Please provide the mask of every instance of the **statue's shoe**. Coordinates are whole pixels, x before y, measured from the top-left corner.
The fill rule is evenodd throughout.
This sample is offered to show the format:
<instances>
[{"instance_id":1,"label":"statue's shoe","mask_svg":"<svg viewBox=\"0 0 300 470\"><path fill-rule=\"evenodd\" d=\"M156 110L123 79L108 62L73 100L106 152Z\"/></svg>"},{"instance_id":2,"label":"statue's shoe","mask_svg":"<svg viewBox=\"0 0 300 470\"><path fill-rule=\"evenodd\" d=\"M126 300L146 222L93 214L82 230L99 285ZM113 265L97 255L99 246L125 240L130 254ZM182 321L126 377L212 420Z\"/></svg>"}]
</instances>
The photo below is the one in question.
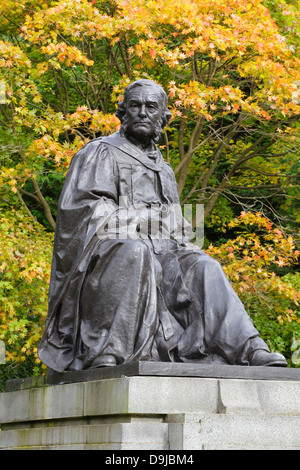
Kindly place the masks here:
<instances>
[{"instance_id":1,"label":"statue's shoe","mask_svg":"<svg viewBox=\"0 0 300 470\"><path fill-rule=\"evenodd\" d=\"M113 355L103 355L98 357L92 362L92 368L99 367L114 366L116 365L116 361Z\"/></svg>"},{"instance_id":2,"label":"statue's shoe","mask_svg":"<svg viewBox=\"0 0 300 470\"><path fill-rule=\"evenodd\" d=\"M249 360L251 366L266 366L285 367L287 366L287 362L284 356L278 353L272 353L265 350L258 350L254 351Z\"/></svg>"}]
</instances>

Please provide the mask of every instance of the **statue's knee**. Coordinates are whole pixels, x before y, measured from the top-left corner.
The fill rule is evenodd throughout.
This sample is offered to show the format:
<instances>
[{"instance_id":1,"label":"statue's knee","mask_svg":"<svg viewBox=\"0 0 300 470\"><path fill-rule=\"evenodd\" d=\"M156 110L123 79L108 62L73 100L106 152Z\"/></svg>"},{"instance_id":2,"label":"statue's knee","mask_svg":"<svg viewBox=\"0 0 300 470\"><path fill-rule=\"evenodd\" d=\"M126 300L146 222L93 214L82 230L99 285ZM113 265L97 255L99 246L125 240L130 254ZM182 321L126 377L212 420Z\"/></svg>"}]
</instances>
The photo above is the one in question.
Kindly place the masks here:
<instances>
[{"instance_id":1,"label":"statue's knee","mask_svg":"<svg viewBox=\"0 0 300 470\"><path fill-rule=\"evenodd\" d=\"M139 260L143 258L149 254L149 248L142 240L136 239L138 240L126 240L124 244L123 249L125 251L127 258L130 257L130 258Z\"/></svg>"},{"instance_id":2,"label":"statue's knee","mask_svg":"<svg viewBox=\"0 0 300 470\"><path fill-rule=\"evenodd\" d=\"M222 271L222 268L219 262L213 258L212 258L209 256L205 256L205 257L199 265L201 265L201 268L207 272L217 273Z\"/></svg>"}]
</instances>

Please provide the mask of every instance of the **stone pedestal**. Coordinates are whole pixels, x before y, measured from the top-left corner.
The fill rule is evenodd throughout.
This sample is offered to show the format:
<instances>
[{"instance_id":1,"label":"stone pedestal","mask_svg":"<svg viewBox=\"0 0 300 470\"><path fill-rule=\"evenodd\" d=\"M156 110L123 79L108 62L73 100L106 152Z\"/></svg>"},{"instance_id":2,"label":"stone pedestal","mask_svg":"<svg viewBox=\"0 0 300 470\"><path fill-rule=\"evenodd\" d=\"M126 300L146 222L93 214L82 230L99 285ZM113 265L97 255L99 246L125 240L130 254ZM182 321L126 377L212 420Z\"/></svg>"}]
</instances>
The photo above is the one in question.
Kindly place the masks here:
<instances>
[{"instance_id":1,"label":"stone pedestal","mask_svg":"<svg viewBox=\"0 0 300 470\"><path fill-rule=\"evenodd\" d=\"M181 364L136 363L124 366L80 372L68 373L8 381L6 392L0 394L0 449L15 449L144 450L259 449L300 449L300 370L272 368Z\"/></svg>"}]
</instances>

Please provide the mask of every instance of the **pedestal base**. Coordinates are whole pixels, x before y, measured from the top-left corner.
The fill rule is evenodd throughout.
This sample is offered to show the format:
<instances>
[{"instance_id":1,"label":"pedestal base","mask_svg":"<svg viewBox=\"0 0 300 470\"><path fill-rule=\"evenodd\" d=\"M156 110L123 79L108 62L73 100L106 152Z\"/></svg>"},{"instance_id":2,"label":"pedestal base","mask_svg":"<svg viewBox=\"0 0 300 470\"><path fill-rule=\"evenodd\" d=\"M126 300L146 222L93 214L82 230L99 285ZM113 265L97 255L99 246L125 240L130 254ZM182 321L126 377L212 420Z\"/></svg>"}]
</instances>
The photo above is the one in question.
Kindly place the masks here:
<instances>
[{"instance_id":1,"label":"pedestal base","mask_svg":"<svg viewBox=\"0 0 300 470\"><path fill-rule=\"evenodd\" d=\"M189 364L170 364L138 363L104 370L92 370L79 373L71 372L27 379L8 381L6 392L0 394L0 449L57 449L150 450L251 449L300 449L300 370L294 369L260 368L229 366L197 366ZM104 378L105 373L112 378Z\"/></svg>"}]
</instances>

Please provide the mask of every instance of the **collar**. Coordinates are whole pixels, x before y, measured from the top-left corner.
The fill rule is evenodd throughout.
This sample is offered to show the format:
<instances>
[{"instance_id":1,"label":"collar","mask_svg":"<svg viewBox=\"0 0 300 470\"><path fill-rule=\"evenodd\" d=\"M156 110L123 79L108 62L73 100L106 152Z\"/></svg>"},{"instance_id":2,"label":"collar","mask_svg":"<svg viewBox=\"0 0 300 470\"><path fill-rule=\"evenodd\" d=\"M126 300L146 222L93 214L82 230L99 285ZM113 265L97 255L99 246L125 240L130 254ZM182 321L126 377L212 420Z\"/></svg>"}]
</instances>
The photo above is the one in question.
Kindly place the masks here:
<instances>
[{"instance_id":1,"label":"collar","mask_svg":"<svg viewBox=\"0 0 300 470\"><path fill-rule=\"evenodd\" d=\"M101 137L98 139L102 142L117 148L130 156L141 163L146 167L154 171L161 171L164 165L164 161L162 156L160 152L155 145L155 151L147 152L143 151L132 143L124 136L121 135L119 131L109 136L105 137Z\"/></svg>"}]
</instances>

